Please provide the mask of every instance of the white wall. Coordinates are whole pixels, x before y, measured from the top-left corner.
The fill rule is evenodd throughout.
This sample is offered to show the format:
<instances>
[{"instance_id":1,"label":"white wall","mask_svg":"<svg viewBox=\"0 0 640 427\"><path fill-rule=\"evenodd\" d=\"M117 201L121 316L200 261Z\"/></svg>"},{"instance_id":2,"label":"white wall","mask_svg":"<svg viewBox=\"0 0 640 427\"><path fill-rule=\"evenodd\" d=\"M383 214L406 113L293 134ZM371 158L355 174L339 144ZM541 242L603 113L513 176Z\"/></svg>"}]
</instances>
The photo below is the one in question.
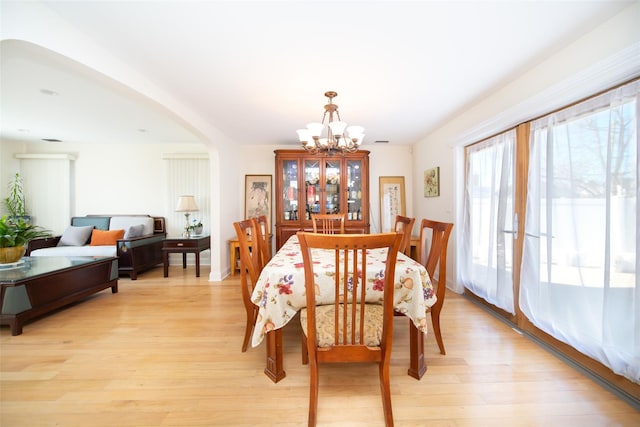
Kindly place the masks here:
<instances>
[{"instance_id":1,"label":"white wall","mask_svg":"<svg viewBox=\"0 0 640 427\"><path fill-rule=\"evenodd\" d=\"M415 214L417 218L426 217L461 224L464 169L464 153L463 146L477 141L550 111L625 81L640 74L640 2L636 2L609 21L596 28L504 86L496 89L493 94L462 112L426 137L415 145L413 168ZM441 196L436 198L424 198L421 194L423 169L439 165L441 173ZM460 227L454 227L448 254L448 287L462 293L462 286L457 282L456 265L457 241L460 237Z\"/></svg>"},{"instance_id":2,"label":"white wall","mask_svg":"<svg viewBox=\"0 0 640 427\"><path fill-rule=\"evenodd\" d=\"M409 146L400 146L373 144L363 147L371 152L370 157L370 220L372 233L381 231L380 224L380 213L379 180L380 176L403 176L405 183L406 216L415 217L413 196L412 198L414 184L412 179L413 173L413 147Z\"/></svg>"}]
</instances>

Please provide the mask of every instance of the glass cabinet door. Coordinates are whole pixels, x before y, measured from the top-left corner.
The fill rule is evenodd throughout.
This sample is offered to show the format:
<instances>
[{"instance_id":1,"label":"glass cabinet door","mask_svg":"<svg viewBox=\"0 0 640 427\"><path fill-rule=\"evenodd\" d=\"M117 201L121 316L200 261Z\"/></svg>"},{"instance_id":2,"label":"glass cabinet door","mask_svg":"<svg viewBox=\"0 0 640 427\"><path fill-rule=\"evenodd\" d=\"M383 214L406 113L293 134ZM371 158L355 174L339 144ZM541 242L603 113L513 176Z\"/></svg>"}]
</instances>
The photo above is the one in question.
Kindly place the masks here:
<instances>
[{"instance_id":1,"label":"glass cabinet door","mask_svg":"<svg viewBox=\"0 0 640 427\"><path fill-rule=\"evenodd\" d=\"M340 198L340 160L326 159L324 160L325 178L326 179L325 186L325 213L341 213Z\"/></svg>"},{"instance_id":2,"label":"glass cabinet door","mask_svg":"<svg viewBox=\"0 0 640 427\"><path fill-rule=\"evenodd\" d=\"M312 230L311 216L315 214L326 214L337 213L344 214L347 218L345 226L348 233L370 233L369 192L369 151L362 150L358 152L331 156L323 154L312 154L300 149L288 150L275 150L275 192L273 198L275 202L275 231L276 249L280 248L291 236L302 230Z\"/></svg>"},{"instance_id":3,"label":"glass cabinet door","mask_svg":"<svg viewBox=\"0 0 640 427\"><path fill-rule=\"evenodd\" d=\"M347 197L347 220L355 221L358 220L362 220L362 165L360 160L348 160L347 163L347 183L346 183L348 192Z\"/></svg>"},{"instance_id":4,"label":"glass cabinet door","mask_svg":"<svg viewBox=\"0 0 640 427\"><path fill-rule=\"evenodd\" d=\"M298 219L298 165L297 160L283 160L283 195L283 220L294 220Z\"/></svg>"},{"instance_id":5,"label":"glass cabinet door","mask_svg":"<svg viewBox=\"0 0 640 427\"><path fill-rule=\"evenodd\" d=\"M320 213L321 208L320 199L320 160L304 160L304 176L305 184L306 208L305 219L310 219L311 213Z\"/></svg>"}]
</instances>

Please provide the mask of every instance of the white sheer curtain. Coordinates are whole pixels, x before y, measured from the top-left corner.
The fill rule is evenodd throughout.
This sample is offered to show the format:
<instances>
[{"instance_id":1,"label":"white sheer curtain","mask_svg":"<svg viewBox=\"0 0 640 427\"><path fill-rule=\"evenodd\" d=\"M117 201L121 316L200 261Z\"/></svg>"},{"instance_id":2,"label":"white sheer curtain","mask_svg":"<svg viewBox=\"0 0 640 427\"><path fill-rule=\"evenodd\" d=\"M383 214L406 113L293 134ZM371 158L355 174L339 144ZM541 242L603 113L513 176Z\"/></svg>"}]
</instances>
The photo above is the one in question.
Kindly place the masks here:
<instances>
[{"instance_id":1,"label":"white sheer curtain","mask_svg":"<svg viewBox=\"0 0 640 427\"><path fill-rule=\"evenodd\" d=\"M467 148L465 197L462 248L462 258L460 264L460 277L463 285L475 294L504 310L514 314L513 281L513 235L514 189L514 170L516 134L514 129Z\"/></svg>"},{"instance_id":2,"label":"white sheer curtain","mask_svg":"<svg viewBox=\"0 0 640 427\"><path fill-rule=\"evenodd\" d=\"M639 266L636 249L638 245L638 105L639 82L634 82L587 101L532 122L530 138L530 155L525 236L519 299L522 311L532 323L549 334L608 366L616 373L640 384L640 296L636 272Z\"/></svg>"}]
</instances>

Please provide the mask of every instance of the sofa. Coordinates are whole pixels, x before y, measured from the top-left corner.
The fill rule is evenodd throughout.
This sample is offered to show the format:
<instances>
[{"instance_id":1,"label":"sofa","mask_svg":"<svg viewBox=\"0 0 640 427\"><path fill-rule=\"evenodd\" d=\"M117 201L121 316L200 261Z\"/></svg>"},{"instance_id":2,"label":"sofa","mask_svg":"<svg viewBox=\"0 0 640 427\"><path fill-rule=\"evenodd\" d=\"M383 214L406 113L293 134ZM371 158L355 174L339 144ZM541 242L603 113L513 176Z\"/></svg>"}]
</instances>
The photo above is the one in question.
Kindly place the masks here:
<instances>
[{"instance_id":1,"label":"sofa","mask_svg":"<svg viewBox=\"0 0 640 427\"><path fill-rule=\"evenodd\" d=\"M80 217L72 217L70 225L62 235L53 237L34 239L30 241L25 254L32 257L43 256L110 256L118 258L118 271L120 276L127 275L133 280L137 279L137 274L163 263L162 246L166 235L163 217L154 217L147 215L89 215Z\"/></svg>"}]
</instances>

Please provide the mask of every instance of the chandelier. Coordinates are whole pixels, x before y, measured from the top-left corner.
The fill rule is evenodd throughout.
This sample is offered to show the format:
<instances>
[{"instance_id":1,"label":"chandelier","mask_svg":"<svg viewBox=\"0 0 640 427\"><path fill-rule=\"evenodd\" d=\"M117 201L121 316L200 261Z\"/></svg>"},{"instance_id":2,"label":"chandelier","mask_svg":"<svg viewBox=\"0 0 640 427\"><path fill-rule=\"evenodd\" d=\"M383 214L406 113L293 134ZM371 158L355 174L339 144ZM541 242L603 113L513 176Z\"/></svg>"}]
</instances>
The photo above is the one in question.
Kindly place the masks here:
<instances>
[{"instance_id":1,"label":"chandelier","mask_svg":"<svg viewBox=\"0 0 640 427\"><path fill-rule=\"evenodd\" d=\"M331 155L335 152L339 152L344 153L357 151L364 137L364 128L361 126L351 126L347 128L347 124L341 120L338 110L338 105L332 103L333 98L337 96L337 92L329 91L324 94L330 101L323 107L325 109L321 123L309 123L306 129L301 129L297 130L298 135L304 149L313 154L325 152ZM321 136L326 129L326 137ZM327 118L327 112L329 116L325 127L325 121Z\"/></svg>"}]
</instances>

